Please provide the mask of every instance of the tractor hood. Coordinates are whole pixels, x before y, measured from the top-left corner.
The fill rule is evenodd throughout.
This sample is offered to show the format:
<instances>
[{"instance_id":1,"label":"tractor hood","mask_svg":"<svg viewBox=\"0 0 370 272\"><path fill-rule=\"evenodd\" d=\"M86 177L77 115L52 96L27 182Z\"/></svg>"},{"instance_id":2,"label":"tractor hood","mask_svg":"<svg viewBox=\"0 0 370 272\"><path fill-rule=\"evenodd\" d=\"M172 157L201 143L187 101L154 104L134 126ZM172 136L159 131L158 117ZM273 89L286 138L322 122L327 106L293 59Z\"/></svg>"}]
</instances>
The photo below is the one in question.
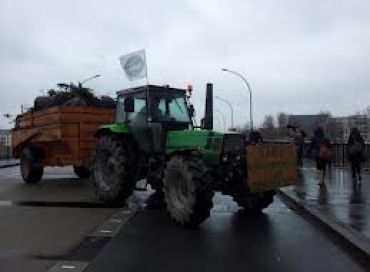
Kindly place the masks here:
<instances>
[{"instance_id":1,"label":"tractor hood","mask_svg":"<svg viewBox=\"0 0 370 272\"><path fill-rule=\"evenodd\" d=\"M183 148L186 149L194 148L197 149L221 149L222 141L224 134L222 133L204 130L184 130L182 131L169 131L167 136L166 143L166 148L171 149L178 150Z\"/></svg>"},{"instance_id":2,"label":"tractor hood","mask_svg":"<svg viewBox=\"0 0 370 272\"><path fill-rule=\"evenodd\" d=\"M203 155L205 159L208 164L213 164L218 163L222 147L224 135L223 133L211 131L203 130L185 130L181 131L169 131L167 135L166 144L166 153L169 154L176 151L186 150L193 149L199 150Z\"/></svg>"}]
</instances>

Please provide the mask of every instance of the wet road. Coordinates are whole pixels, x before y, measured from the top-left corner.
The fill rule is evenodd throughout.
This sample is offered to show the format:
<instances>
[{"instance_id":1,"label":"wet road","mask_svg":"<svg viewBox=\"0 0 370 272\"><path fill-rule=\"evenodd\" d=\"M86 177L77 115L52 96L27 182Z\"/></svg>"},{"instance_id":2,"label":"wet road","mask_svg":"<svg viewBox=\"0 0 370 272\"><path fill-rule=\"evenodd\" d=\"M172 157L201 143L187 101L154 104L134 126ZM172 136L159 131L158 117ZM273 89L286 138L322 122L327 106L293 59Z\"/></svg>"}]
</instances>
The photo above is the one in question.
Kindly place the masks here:
<instances>
[{"instance_id":1,"label":"wet road","mask_svg":"<svg viewBox=\"0 0 370 272\"><path fill-rule=\"evenodd\" d=\"M164 211L145 210L138 212L116 237L111 240L92 262L88 271L224 271L364 271L361 267L344 252L318 230L284 205L279 199L262 214L253 216L241 213L233 202L227 197L217 196L215 200L216 204L211 217L197 230L188 230L174 226Z\"/></svg>"},{"instance_id":2,"label":"wet road","mask_svg":"<svg viewBox=\"0 0 370 272\"><path fill-rule=\"evenodd\" d=\"M107 220L118 209L100 208L101 204L96 199L92 188L87 180L81 180L75 177L71 168L54 168L46 169L44 179L40 183L29 186L24 184L20 176L18 167L0 169L0 268L1 272L15 271L40 272L49 270L57 260L62 259L88 235Z\"/></svg>"},{"instance_id":3,"label":"wet road","mask_svg":"<svg viewBox=\"0 0 370 272\"><path fill-rule=\"evenodd\" d=\"M94 196L93 191L88 181L76 179L70 169L51 168L46 171L45 180L34 186L25 186L20 179L18 168L0 169L0 215L2 219L0 226L0 271L47 271L60 260L86 261L90 264L86 271L239 271L365 271L348 253L329 239L314 226L288 208L278 199L262 214L254 216L242 214L230 198L218 195L214 199L215 206L209 219L197 229L190 230L175 226L164 211L141 209L130 219L114 237L92 240L97 242L93 245L86 238L109 219L118 210L101 206ZM144 192L135 194L131 201L141 204L148 194Z\"/></svg>"}]
</instances>

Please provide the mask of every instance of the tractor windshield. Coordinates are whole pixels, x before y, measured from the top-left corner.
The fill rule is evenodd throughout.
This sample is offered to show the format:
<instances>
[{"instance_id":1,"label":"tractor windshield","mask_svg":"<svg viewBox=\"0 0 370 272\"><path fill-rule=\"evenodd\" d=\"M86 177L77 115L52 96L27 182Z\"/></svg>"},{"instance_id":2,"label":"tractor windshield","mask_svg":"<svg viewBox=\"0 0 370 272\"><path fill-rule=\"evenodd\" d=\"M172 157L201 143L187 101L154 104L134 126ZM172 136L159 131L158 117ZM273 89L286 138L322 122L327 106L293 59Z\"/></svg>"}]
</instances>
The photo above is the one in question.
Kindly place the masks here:
<instances>
[{"instance_id":1,"label":"tractor windshield","mask_svg":"<svg viewBox=\"0 0 370 272\"><path fill-rule=\"evenodd\" d=\"M189 112L187 101L184 92L178 91L159 90L158 89L149 92L149 107L150 115L148 116L147 112L148 108L146 98L146 92L142 92L132 93L128 95L119 96L118 99L116 115L116 121L120 123L135 121L136 122L145 122L149 120L156 122L165 122L184 123L191 124L192 122ZM127 113L124 109L124 101L129 95L134 101L134 112Z\"/></svg>"},{"instance_id":2,"label":"tractor windshield","mask_svg":"<svg viewBox=\"0 0 370 272\"><path fill-rule=\"evenodd\" d=\"M150 93L150 109L152 121L165 122L172 122L191 123L191 120L185 95L181 92L156 91L155 93L154 91Z\"/></svg>"}]
</instances>

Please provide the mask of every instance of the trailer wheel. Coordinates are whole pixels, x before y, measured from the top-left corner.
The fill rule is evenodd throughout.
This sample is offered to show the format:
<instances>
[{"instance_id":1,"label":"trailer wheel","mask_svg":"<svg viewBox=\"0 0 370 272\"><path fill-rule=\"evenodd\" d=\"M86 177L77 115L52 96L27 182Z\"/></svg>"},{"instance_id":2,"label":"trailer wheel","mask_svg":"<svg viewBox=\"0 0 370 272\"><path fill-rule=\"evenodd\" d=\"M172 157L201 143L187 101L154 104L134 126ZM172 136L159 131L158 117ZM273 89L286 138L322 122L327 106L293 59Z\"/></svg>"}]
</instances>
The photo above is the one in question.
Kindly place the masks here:
<instances>
[{"instance_id":1,"label":"trailer wheel","mask_svg":"<svg viewBox=\"0 0 370 272\"><path fill-rule=\"evenodd\" d=\"M169 160L166 166L163 182L163 186L164 200L167 206L167 209L172 219L177 223L183 226L195 227L210 216L210 211L213 205L212 200L214 193L211 187L212 181L203 162L200 158L188 156L180 156L176 155Z\"/></svg>"},{"instance_id":2,"label":"trailer wheel","mask_svg":"<svg viewBox=\"0 0 370 272\"><path fill-rule=\"evenodd\" d=\"M234 195L233 198L235 202L237 202L239 206L243 208L245 212L252 213L256 213L261 211L266 208L273 202L273 198L275 194L275 191L267 191L269 192L253 193L246 195Z\"/></svg>"},{"instance_id":3,"label":"trailer wheel","mask_svg":"<svg viewBox=\"0 0 370 272\"><path fill-rule=\"evenodd\" d=\"M90 175L91 173L89 168L84 166L73 166L74 173L80 178L85 178L90 177Z\"/></svg>"},{"instance_id":4,"label":"trailer wheel","mask_svg":"<svg viewBox=\"0 0 370 272\"><path fill-rule=\"evenodd\" d=\"M22 152L20 156L20 168L22 177L25 183L29 184L33 184L39 182L41 179L43 175L43 167L41 159L39 153L34 149L29 148L25 148Z\"/></svg>"},{"instance_id":5,"label":"trailer wheel","mask_svg":"<svg viewBox=\"0 0 370 272\"><path fill-rule=\"evenodd\" d=\"M133 164L129 150L130 143L128 143L116 135L102 135L97 146L93 161L93 166L91 176L92 182L95 188L96 195L104 202L111 205L122 205L125 199L131 195L134 187L134 182L130 171Z\"/></svg>"}]
</instances>

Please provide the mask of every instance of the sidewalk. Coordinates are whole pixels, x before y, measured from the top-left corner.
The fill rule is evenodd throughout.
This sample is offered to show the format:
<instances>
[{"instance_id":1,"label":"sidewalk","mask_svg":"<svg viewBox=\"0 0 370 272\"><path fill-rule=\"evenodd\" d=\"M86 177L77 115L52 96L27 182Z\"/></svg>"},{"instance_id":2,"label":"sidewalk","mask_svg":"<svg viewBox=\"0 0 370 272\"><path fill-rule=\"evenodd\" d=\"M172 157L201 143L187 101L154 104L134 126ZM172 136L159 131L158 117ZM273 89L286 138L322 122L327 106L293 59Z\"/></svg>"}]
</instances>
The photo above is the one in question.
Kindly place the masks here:
<instances>
[{"instance_id":1,"label":"sidewalk","mask_svg":"<svg viewBox=\"0 0 370 272\"><path fill-rule=\"evenodd\" d=\"M357 249L361 251L361 254L370 258L370 173L363 170L361 186L353 183L349 169L344 169L332 167L327 174L325 186L319 186L317 171L313 161L305 161L304 167L299 170L299 177L296 185L281 189L280 192L284 199L308 213L326 227L340 236Z\"/></svg>"},{"instance_id":2,"label":"sidewalk","mask_svg":"<svg viewBox=\"0 0 370 272\"><path fill-rule=\"evenodd\" d=\"M3 168L12 166L19 165L19 160L17 159L3 159L5 160L0 160L0 168Z\"/></svg>"}]
</instances>

